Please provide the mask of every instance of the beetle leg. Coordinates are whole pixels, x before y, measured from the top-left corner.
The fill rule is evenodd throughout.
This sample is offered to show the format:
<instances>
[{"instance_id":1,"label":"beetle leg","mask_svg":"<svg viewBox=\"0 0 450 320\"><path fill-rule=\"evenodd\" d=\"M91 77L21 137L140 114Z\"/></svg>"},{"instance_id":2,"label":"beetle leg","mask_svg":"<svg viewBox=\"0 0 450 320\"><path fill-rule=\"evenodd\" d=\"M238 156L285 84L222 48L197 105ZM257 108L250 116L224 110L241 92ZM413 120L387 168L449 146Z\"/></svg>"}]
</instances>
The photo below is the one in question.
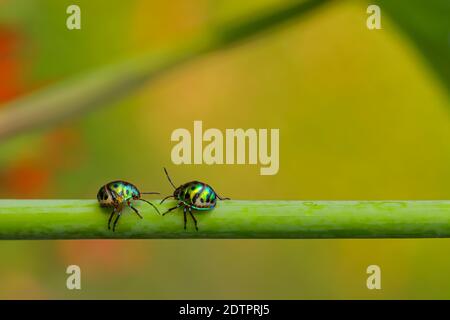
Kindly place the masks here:
<instances>
[{"instance_id":1,"label":"beetle leg","mask_svg":"<svg viewBox=\"0 0 450 320\"><path fill-rule=\"evenodd\" d=\"M163 212L163 216L168 213L180 207L182 205L180 204L176 204L178 205L169 209L164 213Z\"/></svg>"},{"instance_id":2,"label":"beetle leg","mask_svg":"<svg viewBox=\"0 0 450 320\"><path fill-rule=\"evenodd\" d=\"M133 207L131 203L130 202L129 200L127 203L130 208L142 219L144 218L142 217L137 209Z\"/></svg>"},{"instance_id":3,"label":"beetle leg","mask_svg":"<svg viewBox=\"0 0 450 320\"><path fill-rule=\"evenodd\" d=\"M189 213L193 220L194 221L196 230L198 231L197 221L192 212L192 208L190 207L188 208L189 212Z\"/></svg>"},{"instance_id":4,"label":"beetle leg","mask_svg":"<svg viewBox=\"0 0 450 320\"><path fill-rule=\"evenodd\" d=\"M113 232L115 232L116 225L121 215L121 212L118 212L118 214L114 222L113 227Z\"/></svg>"},{"instance_id":5,"label":"beetle leg","mask_svg":"<svg viewBox=\"0 0 450 320\"><path fill-rule=\"evenodd\" d=\"M186 205L183 209L184 219L184 230L186 230L187 219L186 214L187 209Z\"/></svg>"},{"instance_id":6,"label":"beetle leg","mask_svg":"<svg viewBox=\"0 0 450 320\"><path fill-rule=\"evenodd\" d=\"M114 209L113 213L116 213L117 213L117 216L115 220L114 219L113 228L113 233L115 230L115 228L118 221L120 217L122 209L123 209L123 205L122 204L118 204L114 206ZM110 218L110 221L112 218L112 214Z\"/></svg>"},{"instance_id":7,"label":"beetle leg","mask_svg":"<svg viewBox=\"0 0 450 320\"><path fill-rule=\"evenodd\" d=\"M116 208L114 208L114 210L112 212L108 221L108 230L110 230L110 225L113 217L116 212Z\"/></svg>"}]
</instances>

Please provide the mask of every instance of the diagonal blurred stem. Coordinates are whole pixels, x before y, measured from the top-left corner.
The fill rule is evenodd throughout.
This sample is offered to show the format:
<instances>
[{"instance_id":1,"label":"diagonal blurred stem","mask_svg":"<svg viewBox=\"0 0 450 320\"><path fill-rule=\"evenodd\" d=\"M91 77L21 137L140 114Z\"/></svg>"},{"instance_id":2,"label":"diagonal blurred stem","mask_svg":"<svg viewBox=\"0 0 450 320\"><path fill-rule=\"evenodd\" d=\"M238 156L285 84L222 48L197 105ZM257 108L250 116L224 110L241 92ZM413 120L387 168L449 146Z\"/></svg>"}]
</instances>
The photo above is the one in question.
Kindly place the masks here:
<instances>
[{"instance_id":1,"label":"diagonal blurred stem","mask_svg":"<svg viewBox=\"0 0 450 320\"><path fill-rule=\"evenodd\" d=\"M187 238L251 238L294 239L308 238L312 239L333 238L450 238L450 201L278 201L266 200L258 201L244 200L222 201L212 212L194 212L199 230L195 230L193 222L189 217L186 231L183 227L183 210L176 210L164 216L157 215L152 207L145 204L135 204L144 219L139 219L129 208L125 208L114 233L107 228L111 208L100 208L96 200L0 200L0 239L82 239L119 238L126 239L141 238L145 239L168 238L180 239ZM160 212L164 212L175 205L176 201L168 201L159 207Z\"/></svg>"},{"instance_id":2,"label":"diagonal blurred stem","mask_svg":"<svg viewBox=\"0 0 450 320\"><path fill-rule=\"evenodd\" d=\"M254 36L292 19L303 15L331 0L307 0L293 3L240 22L235 22L215 29L176 47L147 54L142 57L133 59L56 84L3 106L0 110L0 142L8 138L21 133L55 124L65 119L81 115L85 112L118 100L131 93L149 80L178 65L209 52L224 48Z\"/></svg>"}]
</instances>

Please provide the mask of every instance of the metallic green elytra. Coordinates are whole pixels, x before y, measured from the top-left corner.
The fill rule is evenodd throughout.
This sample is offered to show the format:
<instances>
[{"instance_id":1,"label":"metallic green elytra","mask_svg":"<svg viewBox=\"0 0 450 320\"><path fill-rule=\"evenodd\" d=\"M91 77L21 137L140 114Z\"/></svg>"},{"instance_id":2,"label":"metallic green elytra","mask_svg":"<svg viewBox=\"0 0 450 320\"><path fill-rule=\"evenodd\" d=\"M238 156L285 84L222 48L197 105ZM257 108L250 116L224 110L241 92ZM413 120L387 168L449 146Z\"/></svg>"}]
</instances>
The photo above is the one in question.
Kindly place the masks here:
<instances>
[{"instance_id":1,"label":"metallic green elytra","mask_svg":"<svg viewBox=\"0 0 450 320\"><path fill-rule=\"evenodd\" d=\"M111 222L114 214L118 214L113 224L113 232L121 215L122 209L125 204L128 206L142 219L142 217L137 209L132 205L131 201L136 200L143 201L151 205L159 214L159 210L153 204L146 200L141 198L141 194L160 194L156 192L140 192L135 185L125 181L117 180L118 181L113 181L101 187L97 194L97 199L102 207L114 207L113 212L112 212L108 221L108 229L110 229Z\"/></svg>"},{"instance_id":2,"label":"metallic green elytra","mask_svg":"<svg viewBox=\"0 0 450 320\"><path fill-rule=\"evenodd\" d=\"M183 207L184 219L184 229L186 229L187 220L186 215L188 211L195 224L196 231L198 230L197 221L192 213L192 209L200 211L208 211L214 209L218 199L223 200L231 200L228 198L222 198L214 191L212 187L205 183L198 181L192 181L184 184L176 188L169 175L165 167L164 169L165 173L170 183L173 187L175 189L173 194L166 197L161 201L161 205L165 200L173 197L179 203L174 207L169 209L162 215L164 215L180 207Z\"/></svg>"}]
</instances>

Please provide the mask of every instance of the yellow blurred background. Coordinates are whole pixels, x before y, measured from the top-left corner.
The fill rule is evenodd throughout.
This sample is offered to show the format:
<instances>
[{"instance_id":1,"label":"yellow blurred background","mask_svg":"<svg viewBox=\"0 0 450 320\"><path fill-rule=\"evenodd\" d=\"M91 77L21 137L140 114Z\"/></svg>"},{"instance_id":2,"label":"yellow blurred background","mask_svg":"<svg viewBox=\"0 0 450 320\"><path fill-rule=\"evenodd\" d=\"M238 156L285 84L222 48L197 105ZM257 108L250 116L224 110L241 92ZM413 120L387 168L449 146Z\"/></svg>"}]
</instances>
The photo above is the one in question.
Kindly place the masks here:
<instances>
[{"instance_id":1,"label":"yellow blurred background","mask_svg":"<svg viewBox=\"0 0 450 320\"><path fill-rule=\"evenodd\" d=\"M218 51L174 69L123 100L53 127L15 137L0 144L0 197L8 198L94 199L99 186L112 179L126 179L147 190L171 191L161 168L167 165L176 183L197 179L209 182L222 194L237 199L368 199L450 199L450 129L448 83L439 78L425 55L382 8L382 30L369 30L366 26L366 1L334 1L280 28L237 46ZM0 241L0 298L60 298L245 299L450 298L449 255L450 240L254 240ZM0 2L0 102L6 102L75 75L189 38L220 22L286 3L280 0L249 1L225 0L128 1L4 0ZM280 128L280 172L273 176L260 176L258 165L204 165L176 166L171 163L171 132L179 127L192 130L193 120L202 120L205 128ZM74 2L82 10L82 30L69 31L65 28L66 8ZM78 264L82 271L82 291L66 290L66 266ZM366 267L375 263L382 268L382 290L367 290L366 285ZM448 50L448 37L442 44L443 50Z\"/></svg>"}]
</instances>

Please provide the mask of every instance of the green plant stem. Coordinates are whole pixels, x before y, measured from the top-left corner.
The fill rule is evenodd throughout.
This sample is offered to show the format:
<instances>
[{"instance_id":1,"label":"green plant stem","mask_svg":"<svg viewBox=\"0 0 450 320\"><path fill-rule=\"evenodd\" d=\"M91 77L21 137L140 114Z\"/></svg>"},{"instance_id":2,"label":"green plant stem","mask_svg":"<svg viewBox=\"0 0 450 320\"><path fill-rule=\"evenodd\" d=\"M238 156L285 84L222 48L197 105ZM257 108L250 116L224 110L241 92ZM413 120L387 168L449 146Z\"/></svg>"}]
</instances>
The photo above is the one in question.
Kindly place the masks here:
<instances>
[{"instance_id":1,"label":"green plant stem","mask_svg":"<svg viewBox=\"0 0 450 320\"><path fill-rule=\"evenodd\" d=\"M0 142L5 139L21 133L55 124L65 119L81 115L87 111L116 101L132 92L148 81L178 65L209 52L225 48L240 42L277 26L296 17L301 16L329 0L308 0L306 1L297 1L276 9L250 17L243 21L235 21L223 26L217 27L185 43L157 52L153 51L142 56L82 75L40 90L30 95L3 106L0 110Z\"/></svg>"},{"instance_id":2,"label":"green plant stem","mask_svg":"<svg viewBox=\"0 0 450 320\"><path fill-rule=\"evenodd\" d=\"M108 208L100 208L95 200L0 200L0 239L57 239L142 238L146 239L159 238L337 238L425 238L450 237L450 201L268 201L220 201L215 209L209 212L194 212L198 221L199 231L195 231L193 222L188 215L188 230L183 230L183 213L181 209L175 210L164 216L159 216L152 207L142 202L134 203L144 217L140 219L131 209L125 208L114 233L107 229L107 221L112 210ZM168 201L158 208L163 212L177 203L173 201Z\"/></svg>"}]
</instances>

